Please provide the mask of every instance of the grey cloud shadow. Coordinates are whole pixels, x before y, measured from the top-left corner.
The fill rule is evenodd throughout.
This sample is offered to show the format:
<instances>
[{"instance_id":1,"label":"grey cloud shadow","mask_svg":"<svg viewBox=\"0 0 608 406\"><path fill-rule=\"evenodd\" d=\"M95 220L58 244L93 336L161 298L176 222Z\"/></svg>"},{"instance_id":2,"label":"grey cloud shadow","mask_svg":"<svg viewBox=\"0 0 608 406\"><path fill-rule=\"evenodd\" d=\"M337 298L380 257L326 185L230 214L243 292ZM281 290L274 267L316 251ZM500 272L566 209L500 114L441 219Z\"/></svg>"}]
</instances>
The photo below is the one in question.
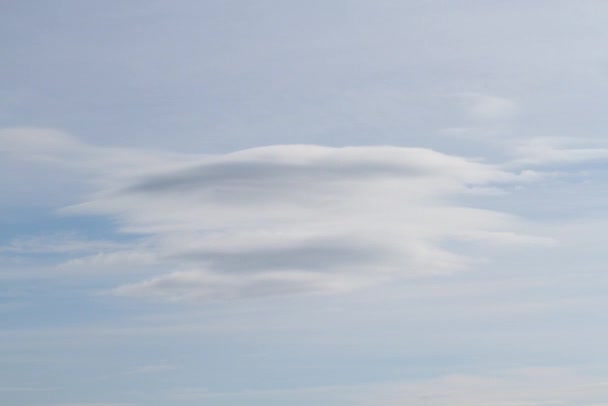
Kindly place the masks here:
<instances>
[{"instance_id":1,"label":"grey cloud shadow","mask_svg":"<svg viewBox=\"0 0 608 406\"><path fill-rule=\"evenodd\" d=\"M386 260L387 254L386 249L370 245L358 243L339 241L315 241L300 244L292 247L278 248L269 247L231 252L204 249L177 254L170 257L181 261L196 262L202 263L214 270L232 272L255 272L289 270L316 271L325 271L331 269L346 267L353 267L378 263Z\"/></svg>"},{"instance_id":2,"label":"grey cloud shadow","mask_svg":"<svg viewBox=\"0 0 608 406\"><path fill-rule=\"evenodd\" d=\"M132 193L157 194L213 191L222 188L244 191L262 186L287 187L302 184L315 184L335 181L379 177L404 177L421 176L428 172L415 167L401 166L379 163L325 163L314 165L294 165L282 163L254 162L224 162L218 163L206 164L194 169L168 174L152 176L126 188L121 192L127 194Z\"/></svg>"}]
</instances>

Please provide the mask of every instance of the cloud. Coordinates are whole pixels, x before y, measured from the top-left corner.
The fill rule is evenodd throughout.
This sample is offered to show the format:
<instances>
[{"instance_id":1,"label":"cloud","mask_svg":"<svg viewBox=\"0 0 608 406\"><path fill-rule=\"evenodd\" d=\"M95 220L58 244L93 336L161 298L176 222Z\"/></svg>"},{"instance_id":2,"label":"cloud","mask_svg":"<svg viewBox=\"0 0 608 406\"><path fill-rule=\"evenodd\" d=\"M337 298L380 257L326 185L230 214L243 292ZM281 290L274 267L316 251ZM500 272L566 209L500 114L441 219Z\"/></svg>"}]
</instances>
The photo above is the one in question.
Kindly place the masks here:
<instances>
[{"instance_id":1,"label":"cloud","mask_svg":"<svg viewBox=\"0 0 608 406\"><path fill-rule=\"evenodd\" d=\"M149 267L157 263L157 257L152 249L143 242L130 243L107 240L92 240L74 233L55 233L55 234L16 238L4 245L0 245L0 254L11 255L15 259L33 258L39 255L44 256L51 255L56 258L61 258L62 262L55 267L56 270L100 270L121 269L137 267Z\"/></svg>"},{"instance_id":2,"label":"cloud","mask_svg":"<svg viewBox=\"0 0 608 406\"><path fill-rule=\"evenodd\" d=\"M73 256L66 264L73 268L95 265L111 268L121 263L155 264L154 273L146 280L126 283L110 291L116 295L157 298L169 300L255 296L304 292L330 292L347 290L396 278L445 273L466 269L483 258L482 250L473 258L445 248L448 241L461 240L472 244L523 245L536 244L545 239L526 236L524 222L508 214L457 203L464 196L480 198L479 191L498 190L538 180L534 173L508 171L496 165L421 148L374 146L333 148L313 145L277 145L215 155L173 154L136 150L95 147L60 134L42 132L28 135L28 143L15 142L8 132L3 132L12 153L42 155L83 168L86 179L97 188L79 203L63 209L64 213L108 216L117 224L120 231L140 235L141 242L133 249L117 249L83 257ZM44 138L40 146L30 147L38 137ZM23 130L18 130L12 137L21 137Z\"/></svg>"},{"instance_id":3,"label":"cloud","mask_svg":"<svg viewBox=\"0 0 608 406\"><path fill-rule=\"evenodd\" d=\"M11 154L17 154L23 157L34 160L42 160L61 163L66 163L66 157L73 155L78 152L82 152L91 149L75 138L60 131L47 129L29 128L11 128L0 130L0 152Z\"/></svg>"},{"instance_id":4,"label":"cloud","mask_svg":"<svg viewBox=\"0 0 608 406\"><path fill-rule=\"evenodd\" d=\"M87 181L111 180L116 183L122 178L148 172L152 168L163 169L168 166L173 168L188 164L190 155L155 151L140 151L135 149L95 146L85 143L70 135L56 130L36 128L8 128L0 130L0 154L30 161L54 164L79 172L81 176L88 176ZM201 157L195 156L196 160Z\"/></svg>"},{"instance_id":5,"label":"cloud","mask_svg":"<svg viewBox=\"0 0 608 406\"><path fill-rule=\"evenodd\" d=\"M244 297L256 297L272 295L330 291L334 292L347 291L363 285L368 281L356 275L349 277L345 275L327 274L295 270L283 270L279 272L265 271L247 275L232 275L224 273L220 268L217 272L193 271L174 272L141 282L120 286L110 292L115 295L142 298L158 299L170 301L217 299L236 299Z\"/></svg>"},{"instance_id":6,"label":"cloud","mask_svg":"<svg viewBox=\"0 0 608 406\"><path fill-rule=\"evenodd\" d=\"M101 252L91 255L73 258L61 263L57 268L67 270L72 269L76 270L91 269L103 269L107 270L124 267L146 266L150 266L157 263L157 258L153 251L141 249L125 249L121 250L116 250L108 252Z\"/></svg>"},{"instance_id":7,"label":"cloud","mask_svg":"<svg viewBox=\"0 0 608 406\"><path fill-rule=\"evenodd\" d=\"M591 142L585 139L578 139L566 137L537 137L523 141L517 144L513 151L514 159L510 166L529 166L565 164L574 164L592 161L604 160L608 159L608 149L603 142Z\"/></svg>"},{"instance_id":8,"label":"cloud","mask_svg":"<svg viewBox=\"0 0 608 406\"><path fill-rule=\"evenodd\" d=\"M492 166L427 150L390 147L329 148L316 146L273 146L202 159L200 164L183 170L146 176L129 185L73 207L72 211L117 216L125 231L153 235L161 258L188 269L117 288L114 294L158 297L170 299L257 295L311 291L342 290L394 277L449 272L466 268L472 260L441 248L441 242L448 238L460 238L464 231L504 229L517 220L505 214L451 204L446 201L457 195L472 193L478 187L519 182L520 177Z\"/></svg>"}]
</instances>

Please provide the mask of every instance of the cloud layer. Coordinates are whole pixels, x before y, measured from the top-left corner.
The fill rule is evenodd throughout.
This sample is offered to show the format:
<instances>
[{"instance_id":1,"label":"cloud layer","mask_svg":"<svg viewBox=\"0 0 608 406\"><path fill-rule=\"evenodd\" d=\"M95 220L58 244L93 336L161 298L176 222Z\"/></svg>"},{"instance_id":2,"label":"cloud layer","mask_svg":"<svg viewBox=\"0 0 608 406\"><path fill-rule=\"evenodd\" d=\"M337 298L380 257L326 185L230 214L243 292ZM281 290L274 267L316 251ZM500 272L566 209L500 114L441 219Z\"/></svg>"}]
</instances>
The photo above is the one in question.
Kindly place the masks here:
<instances>
[{"instance_id":1,"label":"cloud layer","mask_svg":"<svg viewBox=\"0 0 608 406\"><path fill-rule=\"evenodd\" d=\"M374 146L334 148L311 145L280 145L256 148L220 155L183 155L98 147L84 144L62 133L24 130L2 133L6 152L82 168L96 190L80 202L64 209L65 213L107 216L115 221L121 231L140 236L141 241L129 251L123 247L114 251L109 248L93 256L70 259L70 266L104 265L108 267L132 265L144 258L142 265L159 264L167 271L114 288L112 294L175 300L253 296L299 292L343 291L395 278L446 273L464 269L484 258L482 254L473 257L445 248L454 241L485 245L532 244L545 241L518 232L522 222L511 215L456 203L458 198L494 193L538 178L533 172L510 172L496 165L421 148Z\"/></svg>"}]
</instances>

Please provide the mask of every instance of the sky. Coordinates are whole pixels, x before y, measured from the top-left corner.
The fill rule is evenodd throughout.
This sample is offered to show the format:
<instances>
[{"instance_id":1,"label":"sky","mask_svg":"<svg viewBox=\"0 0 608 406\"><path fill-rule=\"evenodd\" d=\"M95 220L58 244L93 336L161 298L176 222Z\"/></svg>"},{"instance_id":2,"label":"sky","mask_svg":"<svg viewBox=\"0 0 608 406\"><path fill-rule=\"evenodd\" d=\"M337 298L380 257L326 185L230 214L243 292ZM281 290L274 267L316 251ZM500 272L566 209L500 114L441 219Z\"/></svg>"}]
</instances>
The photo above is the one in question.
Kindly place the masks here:
<instances>
[{"instance_id":1,"label":"sky","mask_svg":"<svg viewBox=\"0 0 608 406\"><path fill-rule=\"evenodd\" d=\"M603 1L389 0L221 0L109 0L105 2L6 0L0 11L0 240L0 399L3 406L227 406L248 405L387 406L608 406L608 315L605 234L608 227L608 139L606 135L608 91L608 3Z\"/></svg>"}]
</instances>

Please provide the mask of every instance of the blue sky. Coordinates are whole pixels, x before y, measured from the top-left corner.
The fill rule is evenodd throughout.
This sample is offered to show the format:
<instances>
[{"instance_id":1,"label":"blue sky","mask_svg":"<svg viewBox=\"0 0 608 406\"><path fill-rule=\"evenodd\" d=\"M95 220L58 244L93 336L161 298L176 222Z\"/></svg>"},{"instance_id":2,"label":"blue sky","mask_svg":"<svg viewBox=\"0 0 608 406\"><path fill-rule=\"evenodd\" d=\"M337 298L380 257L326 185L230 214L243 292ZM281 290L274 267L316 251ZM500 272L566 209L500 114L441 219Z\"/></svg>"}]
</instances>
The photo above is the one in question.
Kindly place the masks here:
<instances>
[{"instance_id":1,"label":"blue sky","mask_svg":"<svg viewBox=\"0 0 608 406\"><path fill-rule=\"evenodd\" d=\"M599 406L608 404L605 249L608 143L605 136L608 89L608 5L601 1L280 1L125 1L87 2L63 0L51 2L7 1L0 16L0 38L4 59L0 71L0 398L5 406L166 406L170 405L469 406Z\"/></svg>"}]
</instances>

